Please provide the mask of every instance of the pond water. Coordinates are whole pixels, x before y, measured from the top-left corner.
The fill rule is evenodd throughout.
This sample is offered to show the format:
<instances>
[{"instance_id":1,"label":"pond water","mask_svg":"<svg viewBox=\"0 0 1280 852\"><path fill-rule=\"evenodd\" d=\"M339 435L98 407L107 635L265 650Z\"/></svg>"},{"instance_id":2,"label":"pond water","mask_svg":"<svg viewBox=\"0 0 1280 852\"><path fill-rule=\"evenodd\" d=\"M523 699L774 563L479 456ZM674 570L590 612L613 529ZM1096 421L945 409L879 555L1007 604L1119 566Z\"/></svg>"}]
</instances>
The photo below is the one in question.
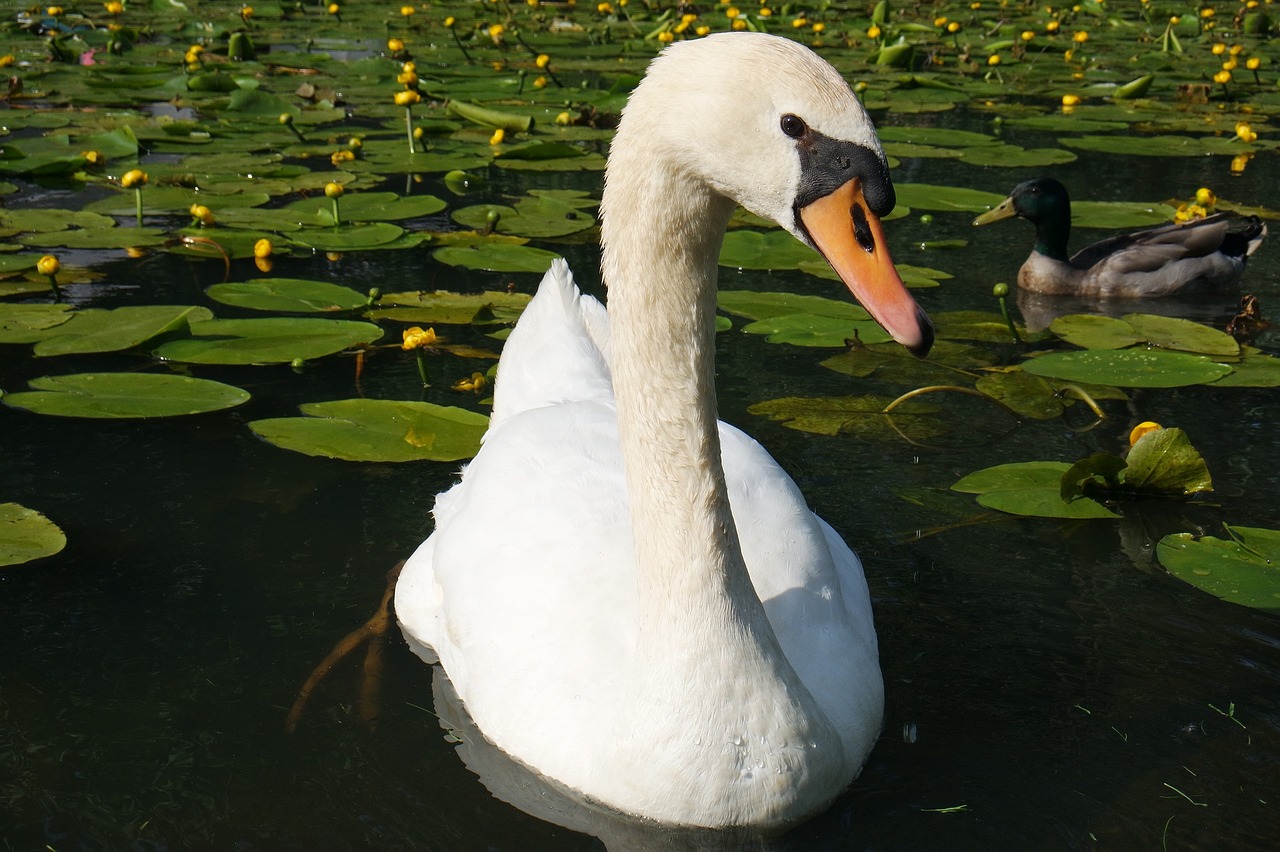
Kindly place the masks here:
<instances>
[{"instance_id":1,"label":"pond water","mask_svg":"<svg viewBox=\"0 0 1280 852\"><path fill-rule=\"evenodd\" d=\"M780 396L861 393L864 385L817 366L832 351L773 345L736 329L719 336L720 414L759 438L795 478L813 506L863 555L874 600L887 690L886 729L863 774L826 814L776 840L733 838L729 848L828 849L1266 849L1280 837L1280 619L1215 599L1170 577L1152 560L1152 543L1169 530L1279 524L1280 405L1274 390L1194 389L1133 392L1130 403L1105 403L1109 419L1093 431L1075 431L1082 417L1010 427L963 399L938 399L956 429L938 448L805 434L747 413L750 403ZM395 636L387 647L377 728L357 721L358 664L344 663L316 693L294 734L285 734L285 716L306 676L338 640L374 612L390 568L428 534L433 495L454 481L457 464L355 464L296 455L257 440L246 421L295 413L300 403L362 395L483 407L448 384L488 365L442 355L431 362L437 384L422 392L412 359L394 350L371 355L358 377L353 358L329 358L296 373L289 368L196 368L193 373L248 388L253 401L232 411L171 420L128 422L61 420L0 407L2 497L41 509L68 533L62 554L0 574L0 841L6 849L505 849L688 848L709 839L600 829L605 841L530 816L491 795L446 740L433 708L432 675ZM1182 426L1206 458L1218 488L1210 504L1159 507L1122 521L1060 522L998 516L945 489L965 472L1007 461L1080 458L1096 450L1118 451L1136 420ZM1013 280L1032 239L1023 221L972 230L969 214L935 214L930 225L913 216L886 225L897 260L947 270L957 277L916 295L928 311L992 307L991 284ZM1280 179L1274 156L1258 158L1241 177L1229 177L1227 159L1124 159L1088 155L1051 171L1079 195L1097 200L1188 198L1201 184L1240 204L1264 204ZM279 262L273 274L393 289L531 289L538 276L461 273L416 250ZM209 304L202 289L222 279L221 264L160 256L95 263L105 280L67 289L79 305ZM0 388L21 390L34 375L149 366L138 354L34 360L25 345L0 349ZM907 159L894 178L1003 192L1036 172ZM840 296L831 284L798 275L722 271L722 286ZM1268 311L1280 303L1280 244L1258 253L1244 283ZM595 187L598 178L496 174L491 194L541 187ZM594 245L566 248L583 285L599 291ZM988 117L957 111L945 123L989 130ZM922 253L920 240L968 239L965 248ZM1230 302L1196 309L1219 325L1230 315ZM448 329L455 340L493 345L474 331ZM249 262L237 262L234 277L253 277ZM1080 230L1073 246L1106 235ZM431 178L421 190L445 193Z\"/></svg>"}]
</instances>

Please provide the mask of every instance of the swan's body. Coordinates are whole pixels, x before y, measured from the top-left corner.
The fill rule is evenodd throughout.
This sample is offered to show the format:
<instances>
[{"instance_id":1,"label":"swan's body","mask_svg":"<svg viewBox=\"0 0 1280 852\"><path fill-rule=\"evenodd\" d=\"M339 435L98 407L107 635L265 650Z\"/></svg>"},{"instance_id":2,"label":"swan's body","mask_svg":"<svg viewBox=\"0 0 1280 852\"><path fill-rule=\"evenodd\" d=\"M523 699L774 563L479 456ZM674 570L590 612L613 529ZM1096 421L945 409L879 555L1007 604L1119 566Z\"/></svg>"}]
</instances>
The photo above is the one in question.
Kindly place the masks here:
<instances>
[{"instance_id":1,"label":"swan's body","mask_svg":"<svg viewBox=\"0 0 1280 852\"><path fill-rule=\"evenodd\" d=\"M506 344L499 370L492 421L481 450L457 486L436 499L436 531L407 562L396 591L396 611L410 644L430 661L437 655L478 727L498 746L533 768L604 805L657 821L688 826L779 826L822 809L857 775L881 727L883 691L867 587L857 556L805 504L796 486L758 443L717 419L713 374L716 261L727 221L737 202L817 246L891 333L916 350L928 349L932 330L893 272L877 217L893 207L892 185L870 122L840 76L808 50L782 38L738 32L677 44L658 57L628 103L612 147L602 208L603 268L610 310L578 292L563 262L554 263Z\"/></svg>"},{"instance_id":2,"label":"swan's body","mask_svg":"<svg viewBox=\"0 0 1280 852\"><path fill-rule=\"evenodd\" d=\"M1007 199L974 221L975 226L1014 216L1029 219L1036 227L1036 242L1031 254L1019 270L1018 284L1029 292L1046 295L1109 299L1158 297L1221 290L1237 283L1243 275L1247 258L1260 246L1267 230L1257 218L1243 219L1220 214L1185 223L1160 226L1101 240L1068 257L1067 247L1071 221L1070 200L1061 182L1048 178L1036 178L1018 185Z\"/></svg>"}]
</instances>

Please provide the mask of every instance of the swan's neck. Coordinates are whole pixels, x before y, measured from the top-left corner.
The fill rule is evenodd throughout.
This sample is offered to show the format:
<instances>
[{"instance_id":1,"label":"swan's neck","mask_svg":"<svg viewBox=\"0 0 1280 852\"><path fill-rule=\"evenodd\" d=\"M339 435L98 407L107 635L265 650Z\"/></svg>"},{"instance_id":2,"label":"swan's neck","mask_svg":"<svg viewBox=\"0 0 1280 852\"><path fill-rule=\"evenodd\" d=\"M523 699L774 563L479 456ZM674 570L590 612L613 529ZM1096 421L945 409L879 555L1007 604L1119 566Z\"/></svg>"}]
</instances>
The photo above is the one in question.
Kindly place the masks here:
<instances>
[{"instance_id":1,"label":"swan's neck","mask_svg":"<svg viewBox=\"0 0 1280 852\"><path fill-rule=\"evenodd\" d=\"M652 166L631 168L619 163L616 148L603 207L604 235L603 271L608 290L611 333L611 359L641 585L642 631L694 628L674 623L687 615L730 607L747 623L764 619L747 574L728 501L721 457L714 378L714 335L717 258L733 203L690 180L675 178Z\"/></svg>"}]
</instances>

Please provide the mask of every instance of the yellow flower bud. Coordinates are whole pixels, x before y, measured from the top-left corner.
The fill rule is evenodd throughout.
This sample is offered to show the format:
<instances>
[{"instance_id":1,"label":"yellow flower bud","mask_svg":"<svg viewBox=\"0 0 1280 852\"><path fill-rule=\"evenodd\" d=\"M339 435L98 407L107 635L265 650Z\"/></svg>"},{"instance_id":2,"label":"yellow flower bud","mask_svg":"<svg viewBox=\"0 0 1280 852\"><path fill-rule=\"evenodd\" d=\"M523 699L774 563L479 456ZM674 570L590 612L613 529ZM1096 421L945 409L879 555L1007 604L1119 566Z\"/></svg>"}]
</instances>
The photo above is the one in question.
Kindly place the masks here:
<instances>
[{"instance_id":1,"label":"yellow flower bud","mask_svg":"<svg viewBox=\"0 0 1280 852\"><path fill-rule=\"evenodd\" d=\"M993 54L988 57L987 64L990 66L996 66L1000 64L1002 60L999 54Z\"/></svg>"},{"instance_id":2,"label":"yellow flower bud","mask_svg":"<svg viewBox=\"0 0 1280 852\"><path fill-rule=\"evenodd\" d=\"M491 145L495 146L501 144L505 138L505 132L503 128L497 128L492 135L489 141Z\"/></svg>"},{"instance_id":3,"label":"yellow flower bud","mask_svg":"<svg viewBox=\"0 0 1280 852\"><path fill-rule=\"evenodd\" d=\"M946 28L948 33L955 34L961 30L961 26L959 22L951 21L953 22L948 23Z\"/></svg>"},{"instance_id":4,"label":"yellow flower bud","mask_svg":"<svg viewBox=\"0 0 1280 852\"><path fill-rule=\"evenodd\" d=\"M37 271L41 274L47 276L52 276L57 274L60 270L60 263L57 257L52 255L44 255L37 262Z\"/></svg>"},{"instance_id":5,"label":"yellow flower bud","mask_svg":"<svg viewBox=\"0 0 1280 852\"><path fill-rule=\"evenodd\" d=\"M1213 206L1216 202L1216 197L1212 190L1206 187L1200 187L1195 194L1195 203L1207 207Z\"/></svg>"},{"instance_id":6,"label":"yellow flower bud","mask_svg":"<svg viewBox=\"0 0 1280 852\"><path fill-rule=\"evenodd\" d=\"M421 96L416 90L408 89L396 93L394 97L394 103L398 106L410 107L421 102Z\"/></svg>"},{"instance_id":7,"label":"yellow flower bud","mask_svg":"<svg viewBox=\"0 0 1280 852\"><path fill-rule=\"evenodd\" d=\"M1045 27L1046 31L1050 33L1057 33L1060 28L1060 24L1057 20L1047 22Z\"/></svg>"},{"instance_id":8,"label":"yellow flower bud","mask_svg":"<svg viewBox=\"0 0 1280 852\"><path fill-rule=\"evenodd\" d=\"M402 331L402 349L408 351L433 345L437 341L437 336L432 327L425 330L420 327L415 326Z\"/></svg>"},{"instance_id":9,"label":"yellow flower bud","mask_svg":"<svg viewBox=\"0 0 1280 852\"><path fill-rule=\"evenodd\" d=\"M1081 101L1080 96L1076 94L1066 94L1061 97L1061 102L1064 107L1073 107L1079 105Z\"/></svg>"},{"instance_id":10,"label":"yellow flower bud","mask_svg":"<svg viewBox=\"0 0 1280 852\"><path fill-rule=\"evenodd\" d=\"M873 24L867 31L867 36L872 39L878 39L882 34L881 28Z\"/></svg>"},{"instance_id":11,"label":"yellow flower bud","mask_svg":"<svg viewBox=\"0 0 1280 852\"><path fill-rule=\"evenodd\" d=\"M146 173L139 169L132 169L124 174L120 179L121 184L125 189L134 188L140 188L148 182L148 177Z\"/></svg>"},{"instance_id":12,"label":"yellow flower bud","mask_svg":"<svg viewBox=\"0 0 1280 852\"><path fill-rule=\"evenodd\" d=\"M557 125L564 126L571 124L572 120L570 113L566 111L562 111L556 115L554 120Z\"/></svg>"},{"instance_id":13,"label":"yellow flower bud","mask_svg":"<svg viewBox=\"0 0 1280 852\"><path fill-rule=\"evenodd\" d=\"M1073 36L1073 41L1081 44L1087 42L1089 35L1087 31L1077 31Z\"/></svg>"},{"instance_id":14,"label":"yellow flower bud","mask_svg":"<svg viewBox=\"0 0 1280 852\"><path fill-rule=\"evenodd\" d=\"M325 187L324 190L326 197L333 198L341 197L344 193L344 189L342 185L336 182L328 182Z\"/></svg>"},{"instance_id":15,"label":"yellow flower bud","mask_svg":"<svg viewBox=\"0 0 1280 852\"><path fill-rule=\"evenodd\" d=\"M405 48L403 40L396 38L389 38L387 44L387 48L391 53L395 54L403 52Z\"/></svg>"},{"instance_id":16,"label":"yellow flower bud","mask_svg":"<svg viewBox=\"0 0 1280 852\"><path fill-rule=\"evenodd\" d=\"M259 259L268 257L272 255L274 250L274 246L270 239L262 238L255 242L253 249L253 253L254 257Z\"/></svg>"},{"instance_id":17,"label":"yellow flower bud","mask_svg":"<svg viewBox=\"0 0 1280 852\"><path fill-rule=\"evenodd\" d=\"M543 53L538 55L535 60L535 66L541 69L548 66L550 59L548 54Z\"/></svg>"},{"instance_id":18,"label":"yellow flower bud","mask_svg":"<svg viewBox=\"0 0 1280 852\"><path fill-rule=\"evenodd\" d=\"M453 28L456 23L456 19L452 16L448 16L443 20L443 25L447 28Z\"/></svg>"},{"instance_id":19,"label":"yellow flower bud","mask_svg":"<svg viewBox=\"0 0 1280 852\"><path fill-rule=\"evenodd\" d=\"M416 11L414 7L410 5L405 5L400 8L400 15L407 17L412 16Z\"/></svg>"},{"instance_id":20,"label":"yellow flower bud","mask_svg":"<svg viewBox=\"0 0 1280 852\"><path fill-rule=\"evenodd\" d=\"M1223 54L1227 48L1225 44L1221 42L1216 42L1211 47L1211 51L1215 56Z\"/></svg>"},{"instance_id":21,"label":"yellow flower bud","mask_svg":"<svg viewBox=\"0 0 1280 852\"><path fill-rule=\"evenodd\" d=\"M1146 434L1163 429L1161 425L1153 421L1143 421L1135 426L1131 431L1129 437L1129 442L1131 447Z\"/></svg>"}]
</instances>

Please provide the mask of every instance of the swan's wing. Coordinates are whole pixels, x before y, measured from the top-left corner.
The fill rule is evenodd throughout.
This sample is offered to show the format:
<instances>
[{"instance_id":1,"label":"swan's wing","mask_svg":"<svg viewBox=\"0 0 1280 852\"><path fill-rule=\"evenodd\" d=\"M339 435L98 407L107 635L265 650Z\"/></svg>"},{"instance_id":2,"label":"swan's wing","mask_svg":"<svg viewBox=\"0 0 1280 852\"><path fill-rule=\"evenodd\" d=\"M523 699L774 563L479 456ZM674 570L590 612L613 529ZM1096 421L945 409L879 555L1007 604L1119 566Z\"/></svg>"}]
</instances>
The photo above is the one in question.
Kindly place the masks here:
<instances>
[{"instance_id":1,"label":"swan's wing","mask_svg":"<svg viewBox=\"0 0 1280 852\"><path fill-rule=\"evenodd\" d=\"M612 400L612 384L606 356L609 332L607 312L596 299L579 293L566 262L559 258L552 264L508 339L499 364L491 425L496 426L508 417L530 409L566 402L596 399Z\"/></svg>"},{"instance_id":2,"label":"swan's wing","mask_svg":"<svg viewBox=\"0 0 1280 852\"><path fill-rule=\"evenodd\" d=\"M731 505L748 569L783 651L802 680L842 736L850 757L861 764L871 743L865 732L878 730L883 716L883 687L869 593L860 560L832 528L810 510L796 484L760 444L736 428L721 423L722 452Z\"/></svg>"},{"instance_id":3,"label":"swan's wing","mask_svg":"<svg viewBox=\"0 0 1280 852\"><path fill-rule=\"evenodd\" d=\"M436 652L481 730L533 765L563 770L575 733L599 730L599 709L618 706L636 629L634 554L614 409L607 403L588 401L535 408L513 415L491 428L482 450L468 467L460 484L438 498L435 512L437 532L405 565L396 592L396 614L412 647L429 646Z\"/></svg>"}]
</instances>

